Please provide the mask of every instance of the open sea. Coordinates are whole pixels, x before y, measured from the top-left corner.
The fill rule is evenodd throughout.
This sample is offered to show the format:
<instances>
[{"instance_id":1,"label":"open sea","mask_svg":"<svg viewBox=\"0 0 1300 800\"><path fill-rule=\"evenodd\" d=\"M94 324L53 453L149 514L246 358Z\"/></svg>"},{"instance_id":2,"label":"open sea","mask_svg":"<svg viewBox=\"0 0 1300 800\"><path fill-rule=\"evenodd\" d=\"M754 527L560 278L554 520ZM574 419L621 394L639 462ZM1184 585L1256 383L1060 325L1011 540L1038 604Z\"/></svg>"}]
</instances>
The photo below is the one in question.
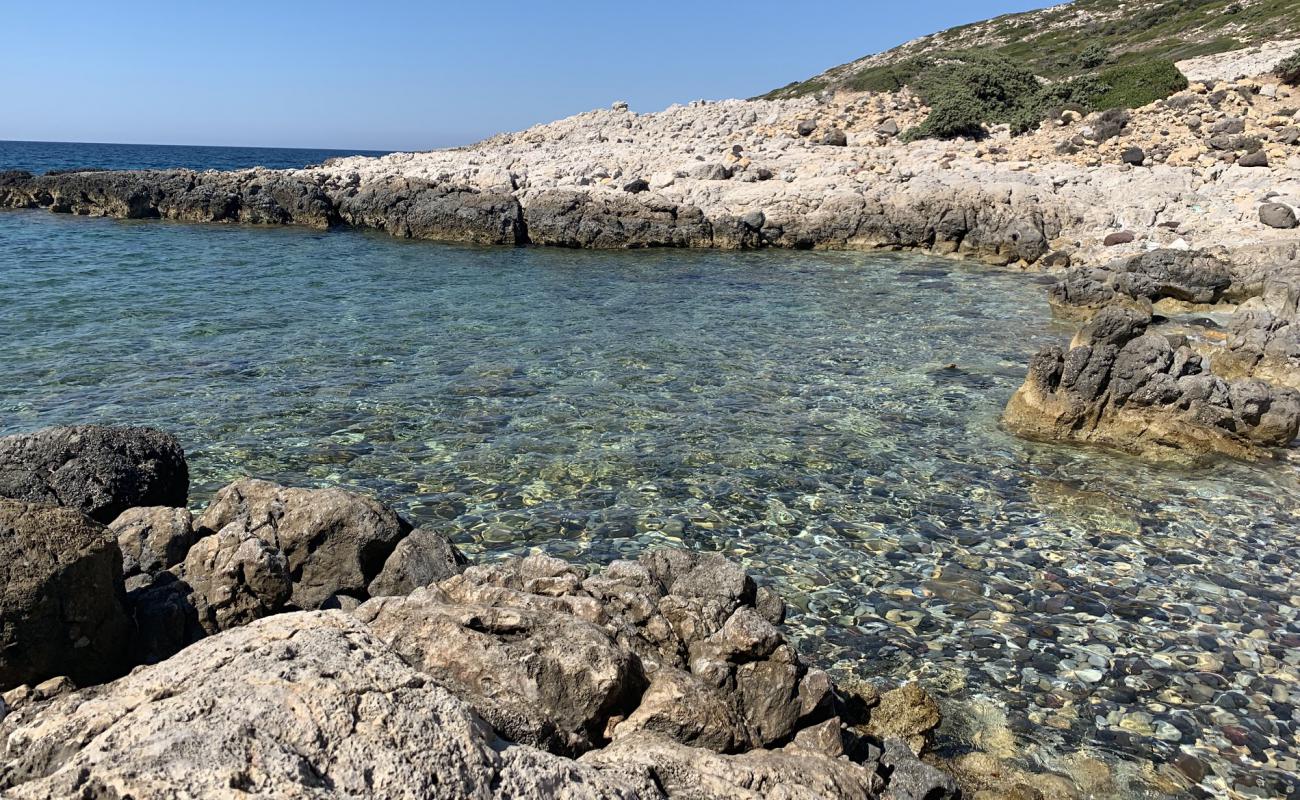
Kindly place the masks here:
<instances>
[{"instance_id":1,"label":"open sea","mask_svg":"<svg viewBox=\"0 0 1300 800\"><path fill-rule=\"evenodd\" d=\"M330 158L353 155L387 155L385 151L244 147L235 147L10 141L0 140L0 170L24 170L34 174L90 168L115 170L185 168L196 170L233 170L261 166L271 168L299 168L321 163Z\"/></svg>"},{"instance_id":2,"label":"open sea","mask_svg":"<svg viewBox=\"0 0 1300 800\"><path fill-rule=\"evenodd\" d=\"M803 652L840 674L918 680L954 703L943 734L946 753L977 747L1064 776L1086 797L1296 797L1300 678L1300 487L1293 453L1268 466L1221 462L1191 470L1159 468L1101 450L1026 443L999 429L998 416L1039 346L1067 342L1075 326L1052 319L1041 277L927 257L876 253L611 251L452 247L359 232L114 221L18 211L0 213L0 435L67 423L149 424L176 433L188 449L196 507L230 479L248 474L297 485L339 485L372 493L421 524L437 525L476 559L540 550L590 563L664 544L719 550L741 560L792 604L791 627ZM0 143L0 168L304 166L337 152Z\"/></svg>"}]
</instances>

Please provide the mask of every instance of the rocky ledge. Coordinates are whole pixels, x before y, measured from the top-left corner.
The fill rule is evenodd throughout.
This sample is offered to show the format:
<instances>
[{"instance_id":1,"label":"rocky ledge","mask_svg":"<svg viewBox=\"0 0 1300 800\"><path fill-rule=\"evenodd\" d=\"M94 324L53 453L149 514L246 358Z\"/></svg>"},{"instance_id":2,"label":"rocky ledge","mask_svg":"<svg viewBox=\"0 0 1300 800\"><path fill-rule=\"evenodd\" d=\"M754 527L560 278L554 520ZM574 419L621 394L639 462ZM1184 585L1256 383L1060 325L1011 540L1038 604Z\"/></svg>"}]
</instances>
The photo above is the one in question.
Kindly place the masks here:
<instances>
[{"instance_id":1,"label":"rocky ledge","mask_svg":"<svg viewBox=\"0 0 1300 800\"><path fill-rule=\"evenodd\" d=\"M0 539L5 565L0 652L0 793L13 798L229 797L236 793L278 797L873 798L942 800L959 796L958 785L925 754L939 709L920 687L841 686L803 660L781 632L785 603L721 555L662 549L590 570L540 554L473 566L437 531L416 528L382 504L343 489L289 489L266 481L240 480L220 491L197 520L184 506L152 506L151 480L163 478L175 503L188 489L183 456L175 439L152 430L79 427L0 439ZM63 473L56 496L30 497L48 463L78 464ZM121 509L106 528L83 511L93 495L96 508Z\"/></svg>"}]
</instances>

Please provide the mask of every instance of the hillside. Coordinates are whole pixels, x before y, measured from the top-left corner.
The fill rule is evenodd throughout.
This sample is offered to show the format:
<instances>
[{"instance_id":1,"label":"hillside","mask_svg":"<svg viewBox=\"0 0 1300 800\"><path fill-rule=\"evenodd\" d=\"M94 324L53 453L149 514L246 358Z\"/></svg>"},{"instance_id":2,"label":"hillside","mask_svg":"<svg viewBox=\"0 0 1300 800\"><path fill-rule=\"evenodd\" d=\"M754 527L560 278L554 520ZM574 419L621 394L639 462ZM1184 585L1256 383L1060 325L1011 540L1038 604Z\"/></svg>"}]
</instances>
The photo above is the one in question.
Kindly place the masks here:
<instances>
[{"instance_id":1,"label":"hillside","mask_svg":"<svg viewBox=\"0 0 1300 800\"><path fill-rule=\"evenodd\" d=\"M821 74L774 90L763 96L768 99L799 97L824 90L893 91L904 81L896 67L918 57L975 51L1007 57L1052 81L1103 65L1126 65L1153 58L1180 60L1238 49L1255 43L1300 34L1300 4L1294 0L1090 0L1077 0L1069 3L965 25L922 37L887 51L829 69Z\"/></svg>"}]
</instances>

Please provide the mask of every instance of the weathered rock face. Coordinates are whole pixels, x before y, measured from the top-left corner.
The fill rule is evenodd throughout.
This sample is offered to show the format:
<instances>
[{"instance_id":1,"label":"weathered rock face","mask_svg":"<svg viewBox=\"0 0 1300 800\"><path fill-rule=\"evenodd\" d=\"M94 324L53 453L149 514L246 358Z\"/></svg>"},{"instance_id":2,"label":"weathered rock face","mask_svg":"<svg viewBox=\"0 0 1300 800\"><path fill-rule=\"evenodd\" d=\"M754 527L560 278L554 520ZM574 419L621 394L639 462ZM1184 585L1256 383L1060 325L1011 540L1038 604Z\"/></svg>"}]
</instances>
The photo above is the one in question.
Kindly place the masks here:
<instances>
[{"instance_id":1,"label":"weathered rock face","mask_svg":"<svg viewBox=\"0 0 1300 800\"><path fill-rule=\"evenodd\" d=\"M129 590L135 588L134 583L143 583L148 578L183 561L195 539L192 516L188 509L156 506L131 508L119 515L108 527L117 539L123 560L123 572Z\"/></svg>"},{"instance_id":2,"label":"weathered rock face","mask_svg":"<svg viewBox=\"0 0 1300 800\"><path fill-rule=\"evenodd\" d=\"M639 733L614 742L607 748L584 755L578 763L608 768L649 770L669 797L685 800L759 800L763 798L787 798L791 800L815 800L819 798L879 798L884 783L875 764L861 765L846 759L827 758L824 754L804 750L794 745L781 749L726 756L701 748L693 748L663 737ZM929 800L946 800L944 795L935 795Z\"/></svg>"},{"instance_id":3,"label":"weathered rock face","mask_svg":"<svg viewBox=\"0 0 1300 800\"><path fill-rule=\"evenodd\" d=\"M287 488L265 481L245 478L221 489L197 524L200 537L220 532L222 540L221 550L231 552L239 563L247 563L245 557L268 565L268 576L276 571L265 558L252 552L278 551L284 562L284 569L293 587L288 603L298 609L318 609L337 594L363 600L368 597L368 586L379 574L397 545L411 530L411 526L397 514L372 499L337 488L315 490ZM186 578L194 577L187 559Z\"/></svg>"},{"instance_id":4,"label":"weathered rock face","mask_svg":"<svg viewBox=\"0 0 1300 800\"><path fill-rule=\"evenodd\" d=\"M712 238L711 228L700 209L661 200L643 201L625 194L596 194L566 190L549 190L524 199L524 215L529 241L534 244L568 247L608 248L673 247L709 246Z\"/></svg>"},{"instance_id":5,"label":"weathered rock face","mask_svg":"<svg viewBox=\"0 0 1300 800\"><path fill-rule=\"evenodd\" d=\"M410 663L468 702L497 730L509 739L569 755L585 752L602 740L609 717L627 713L639 697L643 679L635 657L617 646L598 626L567 614L522 608L463 605L437 601L437 591L417 590L412 596L382 598L365 603L354 613Z\"/></svg>"},{"instance_id":6,"label":"weathered rock face","mask_svg":"<svg viewBox=\"0 0 1300 800\"><path fill-rule=\"evenodd\" d=\"M369 585L368 590L371 597L406 595L419 588L462 572L467 564L467 560L444 535L432 530L422 528L413 531L398 543L379 574Z\"/></svg>"},{"instance_id":7,"label":"weathered rock face","mask_svg":"<svg viewBox=\"0 0 1300 800\"><path fill-rule=\"evenodd\" d=\"M283 171L258 169L236 172L197 172L186 170L118 171L79 172L37 176L9 173L0 183L0 197L10 207L47 208L54 212L133 219L159 218L199 222L236 222L248 224L295 224L324 229L338 220L332 203L316 183Z\"/></svg>"},{"instance_id":8,"label":"weathered rock face","mask_svg":"<svg viewBox=\"0 0 1300 800\"><path fill-rule=\"evenodd\" d=\"M73 509L0 499L0 690L65 674L81 685L116 677L123 669L130 626L124 611L120 554L113 536L104 528Z\"/></svg>"},{"instance_id":9,"label":"weathered rock face","mask_svg":"<svg viewBox=\"0 0 1300 800\"><path fill-rule=\"evenodd\" d=\"M228 797L234 793L283 798L387 797L392 798L630 798L662 796L642 771L600 769L500 740L467 706L399 658L362 625L338 611L281 615L198 643L162 665L144 668L117 682L14 712L0 724L4 744L0 766L0 793L13 798L86 797Z\"/></svg>"},{"instance_id":10,"label":"weathered rock face","mask_svg":"<svg viewBox=\"0 0 1300 800\"><path fill-rule=\"evenodd\" d=\"M522 214L518 201L508 192L482 192L469 188L440 185L429 182L396 178L391 180L349 188L335 195L341 220L353 226L375 228L400 237L483 244L522 244L526 242Z\"/></svg>"},{"instance_id":11,"label":"weathered rock face","mask_svg":"<svg viewBox=\"0 0 1300 800\"><path fill-rule=\"evenodd\" d=\"M1174 348L1165 337L1146 332L1150 316L1125 306L1109 306L1098 313L1076 338L1075 345L1066 353L1055 347L1042 350L1032 359L1026 381L1009 402L1002 420L1009 430L1028 438L1103 444L1146 456L1181 459L1215 453L1250 459L1268 456L1267 448L1285 446L1294 439L1300 426L1300 393L1259 380L1226 381L1207 372L1202 357L1184 345Z\"/></svg>"},{"instance_id":12,"label":"weathered rock face","mask_svg":"<svg viewBox=\"0 0 1300 800\"><path fill-rule=\"evenodd\" d=\"M774 625L782 613L777 600L723 558L660 550L592 574L543 555L469 570L407 596L375 598L355 610L284 613L209 636L158 665L141 668L112 683L75 692L54 682L27 692L0 721L0 792L6 797L224 797L233 792L288 798L405 797L854 799L883 797L950 800L958 796L950 777L920 762L903 741L861 739L836 715L838 700L825 673L803 667ZM877 704L871 723L912 735L921 713L928 725L929 697L895 694L899 702ZM544 746L546 750L500 736L508 730ZM164 571L149 593L167 588Z\"/></svg>"},{"instance_id":13,"label":"weathered rock face","mask_svg":"<svg viewBox=\"0 0 1300 800\"><path fill-rule=\"evenodd\" d=\"M49 428L33 433L0 438L0 497L60 505L80 511L100 523L110 523L127 509L140 506L185 506L188 492L188 470L182 449L174 437L152 429L87 425Z\"/></svg>"},{"instance_id":14,"label":"weathered rock face","mask_svg":"<svg viewBox=\"0 0 1300 800\"><path fill-rule=\"evenodd\" d=\"M727 753L786 742L803 726L822 722L832 715L832 688L824 673L805 667L774 625L757 610L758 589L742 569L718 556L694 556L681 551L656 551L635 562L618 561L596 575L545 555L475 568L405 597L379 598L362 605L355 613L411 662L451 688L508 737L564 753L581 753L612 739L648 732ZM769 616L780 615L769 599L765 604Z\"/></svg>"},{"instance_id":15,"label":"weathered rock face","mask_svg":"<svg viewBox=\"0 0 1300 800\"><path fill-rule=\"evenodd\" d=\"M1212 355L1212 365L1215 373L1226 379L1255 377L1276 385L1300 389L1300 332L1298 302L1300 298L1300 288L1291 280L1267 279L1259 294L1241 305L1228 326L1229 337L1224 348Z\"/></svg>"},{"instance_id":16,"label":"weathered rock face","mask_svg":"<svg viewBox=\"0 0 1300 800\"><path fill-rule=\"evenodd\" d=\"M1155 250L1135 256L1113 260L1102 267L1072 267L1050 291L1051 301L1058 306L1097 309L1116 302L1129 302L1149 308L1150 304L1166 298L1191 304L1207 304L1220 301L1232 283L1232 276L1227 265L1212 256L1194 251Z\"/></svg>"},{"instance_id":17,"label":"weathered rock face","mask_svg":"<svg viewBox=\"0 0 1300 800\"><path fill-rule=\"evenodd\" d=\"M260 535L258 530L245 524L247 518L233 520L215 533L203 537L192 546L180 572L193 592L190 601L195 609L199 625L207 635L250 623L256 620L285 610L292 596L293 584L285 553L276 546L274 538Z\"/></svg>"}]
</instances>

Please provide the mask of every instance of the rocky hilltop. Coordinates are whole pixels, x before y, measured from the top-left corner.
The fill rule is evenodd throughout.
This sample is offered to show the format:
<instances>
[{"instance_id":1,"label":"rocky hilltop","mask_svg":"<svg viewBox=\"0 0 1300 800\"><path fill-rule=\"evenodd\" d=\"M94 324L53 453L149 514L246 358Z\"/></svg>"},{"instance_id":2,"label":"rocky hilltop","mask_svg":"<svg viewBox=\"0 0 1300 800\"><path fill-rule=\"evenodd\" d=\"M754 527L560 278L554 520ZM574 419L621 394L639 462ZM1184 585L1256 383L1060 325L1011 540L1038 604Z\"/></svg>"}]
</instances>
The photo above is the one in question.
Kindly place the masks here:
<instances>
[{"instance_id":1,"label":"rocky hilltop","mask_svg":"<svg viewBox=\"0 0 1300 800\"><path fill-rule=\"evenodd\" d=\"M245 478L221 490L197 518L187 509L188 470L176 439L149 429L82 426L0 438L0 544L5 572L0 601L0 794L14 798L390 797L395 798L876 798L942 800L959 796L958 784L927 753L940 709L918 686L840 686L800 656L782 633L785 601L721 555L662 549L590 570L542 554L473 566L438 531L417 528L369 497L341 489L297 489ZM1014 781L989 773L979 783L1015 790Z\"/></svg>"},{"instance_id":2,"label":"rocky hilltop","mask_svg":"<svg viewBox=\"0 0 1300 800\"><path fill-rule=\"evenodd\" d=\"M775 90L764 96L771 98L794 97L829 90L890 89L897 76L897 66L910 60L976 51L1007 57L1027 64L1035 73L1055 81L1101 62L1101 53L1113 53L1122 63L1156 57L1181 61L1254 47L1264 48L1266 62L1225 77L1244 77L1264 72L1296 49L1286 39L1300 40L1300 10L1287 0L1130 0L1120 3L1109 0L1074 0L1045 8L1006 15L929 34L880 53L869 55Z\"/></svg>"}]
</instances>

